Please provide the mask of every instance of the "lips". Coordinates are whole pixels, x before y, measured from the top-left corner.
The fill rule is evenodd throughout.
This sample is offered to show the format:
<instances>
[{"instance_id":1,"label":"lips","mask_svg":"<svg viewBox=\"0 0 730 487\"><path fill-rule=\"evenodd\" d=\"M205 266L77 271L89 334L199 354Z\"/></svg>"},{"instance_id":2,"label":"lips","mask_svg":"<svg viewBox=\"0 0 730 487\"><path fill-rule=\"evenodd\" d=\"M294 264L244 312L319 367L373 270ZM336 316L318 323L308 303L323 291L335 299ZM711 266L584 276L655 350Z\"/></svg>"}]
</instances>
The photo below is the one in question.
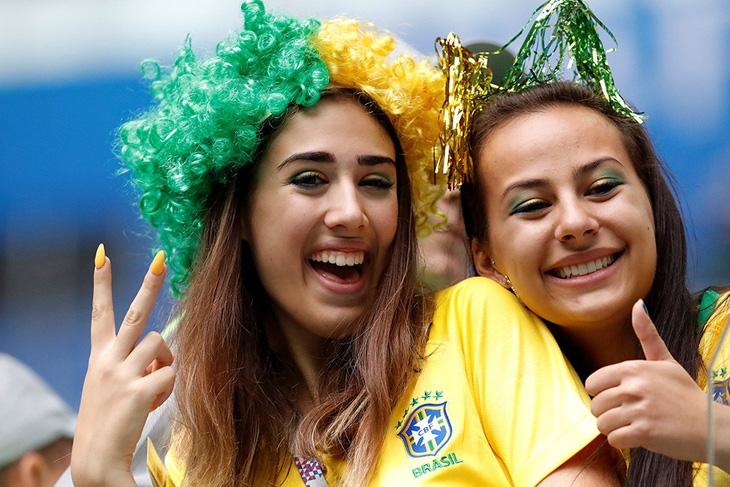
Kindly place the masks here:
<instances>
[{"instance_id":1,"label":"lips","mask_svg":"<svg viewBox=\"0 0 730 487\"><path fill-rule=\"evenodd\" d=\"M561 279L568 279L586 276L609 267L614 264L617 259L621 256L622 252L618 252L607 256L599 257L589 261L557 267L549 270L548 273Z\"/></svg>"}]
</instances>

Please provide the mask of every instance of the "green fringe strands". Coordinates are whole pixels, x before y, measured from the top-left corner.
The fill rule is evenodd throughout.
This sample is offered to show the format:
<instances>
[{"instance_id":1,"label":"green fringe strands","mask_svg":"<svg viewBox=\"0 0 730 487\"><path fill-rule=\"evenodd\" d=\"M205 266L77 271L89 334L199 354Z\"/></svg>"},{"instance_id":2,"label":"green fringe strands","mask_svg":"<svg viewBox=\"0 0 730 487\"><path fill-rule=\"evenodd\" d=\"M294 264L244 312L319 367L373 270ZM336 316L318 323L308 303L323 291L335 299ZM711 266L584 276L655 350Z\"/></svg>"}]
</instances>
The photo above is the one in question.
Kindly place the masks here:
<instances>
[{"instance_id":1,"label":"green fringe strands","mask_svg":"<svg viewBox=\"0 0 730 487\"><path fill-rule=\"evenodd\" d=\"M595 91L602 94L616 112L641 123L645 117L636 112L624 101L615 85L604 47L599 35L599 28L606 32L616 44L616 39L607 27L602 23L582 0L550 0L536 10L534 20L518 53L514 64L507 73L503 87L504 91L517 92L536 84L542 84L565 80L565 72L574 67L575 71L574 81L585 83ZM505 46L509 45L522 35L526 27Z\"/></svg>"}]
</instances>

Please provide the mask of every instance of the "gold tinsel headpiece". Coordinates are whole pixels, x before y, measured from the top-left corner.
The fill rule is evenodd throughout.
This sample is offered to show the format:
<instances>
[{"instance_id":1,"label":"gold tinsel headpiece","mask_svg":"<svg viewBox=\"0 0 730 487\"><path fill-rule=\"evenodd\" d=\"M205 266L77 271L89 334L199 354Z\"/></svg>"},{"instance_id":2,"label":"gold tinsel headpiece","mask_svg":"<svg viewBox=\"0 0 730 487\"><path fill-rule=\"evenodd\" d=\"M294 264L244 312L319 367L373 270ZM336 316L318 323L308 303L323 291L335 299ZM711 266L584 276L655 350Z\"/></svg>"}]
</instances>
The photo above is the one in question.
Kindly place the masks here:
<instances>
[{"instance_id":1,"label":"gold tinsel headpiece","mask_svg":"<svg viewBox=\"0 0 730 487\"><path fill-rule=\"evenodd\" d=\"M538 8L522 30L494 55L502 51L517 39L530 27L513 65L508 71L501 85L492 84L492 72L488 66L488 54L476 54L462 46L459 37L452 33L446 38L437 38L436 45L438 57L447 79L444 105L440 116L442 127L441 139L442 153L436 164L436 173L448 173L449 187L459 187L462 182L471 180L473 164L468 149L468 140L471 118L495 96L502 93L519 92L531 86L566 80L565 72L573 72L573 82L585 84L604 97L615 111L640 123L644 118L626 103L616 88L606 57L606 51L599 37L599 28L605 31L615 43L615 37L582 0L549 0Z\"/></svg>"}]
</instances>

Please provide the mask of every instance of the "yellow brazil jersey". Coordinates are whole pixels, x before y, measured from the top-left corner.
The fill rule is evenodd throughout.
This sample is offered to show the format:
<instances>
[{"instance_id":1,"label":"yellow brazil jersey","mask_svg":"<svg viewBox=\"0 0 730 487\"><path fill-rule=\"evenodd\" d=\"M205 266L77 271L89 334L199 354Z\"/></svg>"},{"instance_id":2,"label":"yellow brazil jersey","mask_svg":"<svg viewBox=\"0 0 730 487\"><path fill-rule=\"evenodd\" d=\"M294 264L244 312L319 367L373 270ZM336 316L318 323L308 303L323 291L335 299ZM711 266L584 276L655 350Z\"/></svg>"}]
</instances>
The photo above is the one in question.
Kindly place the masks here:
<instances>
[{"instance_id":1,"label":"yellow brazil jersey","mask_svg":"<svg viewBox=\"0 0 730 487\"><path fill-rule=\"evenodd\" d=\"M588 444L599 434L589 408L589 400L580 381L567 362L546 326L520 304L513 295L491 280L479 277L467 280L436 295L436 307L422 370L394 408L380 457L369 486L533 486ZM329 487L340 485L346 466L343 462L324 457L325 477ZM287 475L280 479L280 485L302 487L304 483L293 465ZM181 473L180 463L168 454L167 468Z\"/></svg>"},{"instance_id":2,"label":"yellow brazil jersey","mask_svg":"<svg viewBox=\"0 0 730 487\"><path fill-rule=\"evenodd\" d=\"M719 339L730 317L730 293L726 293L717 299L717 307L706 323L700 343L700 350L707 373L706 376L701 369L698 384L707 392L710 386L714 400L726 405L730 405L730 334L726 338L722 347L718 348ZM708 485L707 464L695 464L696 475L694 485L699 487ZM714 468L714 486L719 487L730 487L730 475L718 468ZM713 354L717 349L718 353L716 362L710 367L710 361Z\"/></svg>"}]
</instances>

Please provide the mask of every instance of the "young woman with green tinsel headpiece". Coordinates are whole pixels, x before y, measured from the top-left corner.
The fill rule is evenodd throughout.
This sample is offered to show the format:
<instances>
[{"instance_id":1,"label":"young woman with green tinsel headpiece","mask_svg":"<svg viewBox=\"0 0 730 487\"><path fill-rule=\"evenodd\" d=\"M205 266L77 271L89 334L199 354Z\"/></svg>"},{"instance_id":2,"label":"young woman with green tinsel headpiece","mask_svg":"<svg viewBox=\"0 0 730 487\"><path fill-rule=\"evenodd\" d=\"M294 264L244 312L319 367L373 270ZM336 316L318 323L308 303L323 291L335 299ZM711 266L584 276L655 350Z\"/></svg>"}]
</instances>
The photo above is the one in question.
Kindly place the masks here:
<instances>
[{"instance_id":1,"label":"young woman with green tinsel headpiece","mask_svg":"<svg viewBox=\"0 0 730 487\"><path fill-rule=\"evenodd\" d=\"M714 485L730 485L730 414L727 366L730 362L730 346L719 341L730 315L730 293L720 288L709 289L693 298L687 287L687 248L684 226L666 168L656 154L641 115L627 105L616 90L599 35L602 25L581 0L551 0L537 13L506 82L499 87L489 84L488 60L462 49L456 36L442 41L444 63L450 75L448 103L468 114L469 126L447 125L444 140L453 150L449 165L452 181L461 181L464 215L477 272L500 283L547 323L593 397L591 408L608 443L623 452L627 468L625 486L701 486L714 476ZM714 435L714 466L708 470L708 436ZM443 120L455 120L448 112Z\"/></svg>"}]
</instances>

